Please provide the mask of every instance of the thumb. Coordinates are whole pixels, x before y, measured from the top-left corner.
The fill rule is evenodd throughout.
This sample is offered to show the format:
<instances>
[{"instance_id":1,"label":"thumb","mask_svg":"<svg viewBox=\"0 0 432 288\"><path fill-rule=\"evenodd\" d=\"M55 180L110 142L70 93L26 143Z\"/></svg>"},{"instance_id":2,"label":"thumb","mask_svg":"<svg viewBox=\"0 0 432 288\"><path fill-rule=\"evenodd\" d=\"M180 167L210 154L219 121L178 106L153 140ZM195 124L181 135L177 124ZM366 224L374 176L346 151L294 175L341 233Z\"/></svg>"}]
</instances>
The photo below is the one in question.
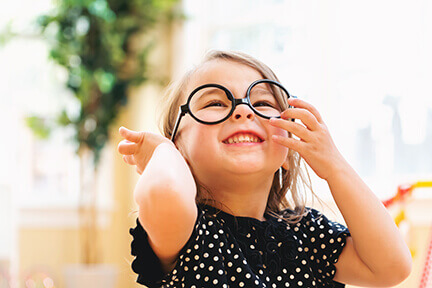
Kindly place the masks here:
<instances>
[{"instance_id":1,"label":"thumb","mask_svg":"<svg viewBox=\"0 0 432 288\"><path fill-rule=\"evenodd\" d=\"M131 130L128 129L122 126L119 128L119 132L121 136L130 141L137 143L141 140L141 133Z\"/></svg>"}]
</instances>

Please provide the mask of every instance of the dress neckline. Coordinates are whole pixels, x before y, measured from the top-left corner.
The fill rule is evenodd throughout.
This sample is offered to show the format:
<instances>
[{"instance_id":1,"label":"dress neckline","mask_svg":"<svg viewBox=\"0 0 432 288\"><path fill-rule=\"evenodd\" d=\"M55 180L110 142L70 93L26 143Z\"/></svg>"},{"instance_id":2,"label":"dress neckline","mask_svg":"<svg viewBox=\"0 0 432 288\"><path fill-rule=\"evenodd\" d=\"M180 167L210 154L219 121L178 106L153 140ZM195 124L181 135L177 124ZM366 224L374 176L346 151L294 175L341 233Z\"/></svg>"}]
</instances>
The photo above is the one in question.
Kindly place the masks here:
<instances>
[{"instance_id":1,"label":"dress neckline","mask_svg":"<svg viewBox=\"0 0 432 288\"><path fill-rule=\"evenodd\" d=\"M220 214L223 218L227 218L230 220L236 220L245 222L249 222L263 224L268 224L274 217L267 212L264 213L264 218L267 220L260 220L256 218L245 216L236 216L217 208L212 206L208 204L202 204L202 205L215 214Z\"/></svg>"}]
</instances>

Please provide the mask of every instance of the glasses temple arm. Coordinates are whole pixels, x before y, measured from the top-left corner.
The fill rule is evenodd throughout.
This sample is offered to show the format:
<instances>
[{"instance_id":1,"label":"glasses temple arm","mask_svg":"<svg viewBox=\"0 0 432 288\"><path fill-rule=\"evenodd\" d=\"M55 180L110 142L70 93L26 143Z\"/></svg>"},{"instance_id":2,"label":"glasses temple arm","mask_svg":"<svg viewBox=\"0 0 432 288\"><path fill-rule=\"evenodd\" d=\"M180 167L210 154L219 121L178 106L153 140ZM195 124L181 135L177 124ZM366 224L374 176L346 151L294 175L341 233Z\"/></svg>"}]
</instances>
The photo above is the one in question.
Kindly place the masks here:
<instances>
[{"instance_id":1,"label":"glasses temple arm","mask_svg":"<svg viewBox=\"0 0 432 288\"><path fill-rule=\"evenodd\" d=\"M174 140L174 138L178 129L178 128L180 121L181 118L184 114L181 107L179 107L179 111L175 124L171 138L172 143Z\"/></svg>"}]
</instances>

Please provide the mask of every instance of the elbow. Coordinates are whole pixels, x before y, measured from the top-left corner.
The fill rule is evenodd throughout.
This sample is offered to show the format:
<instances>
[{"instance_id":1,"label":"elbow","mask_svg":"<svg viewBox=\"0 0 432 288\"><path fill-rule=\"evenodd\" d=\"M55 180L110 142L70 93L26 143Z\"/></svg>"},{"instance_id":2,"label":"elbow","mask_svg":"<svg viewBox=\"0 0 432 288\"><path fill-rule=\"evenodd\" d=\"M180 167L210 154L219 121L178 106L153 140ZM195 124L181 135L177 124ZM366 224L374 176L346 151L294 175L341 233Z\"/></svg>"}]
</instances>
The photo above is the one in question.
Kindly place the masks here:
<instances>
[{"instance_id":1,"label":"elbow","mask_svg":"<svg viewBox=\"0 0 432 288\"><path fill-rule=\"evenodd\" d=\"M398 262L399 262L396 269L398 275L396 278L397 283L395 284L398 284L402 282L406 279L408 278L412 271L412 265L413 267L412 260L412 256L410 251L408 247L405 246L404 252L405 252Z\"/></svg>"},{"instance_id":2,"label":"elbow","mask_svg":"<svg viewBox=\"0 0 432 288\"><path fill-rule=\"evenodd\" d=\"M396 277L397 284L401 283L402 282L408 278L412 271L412 259L411 254L407 259L402 262L399 269L398 277Z\"/></svg>"},{"instance_id":3,"label":"elbow","mask_svg":"<svg viewBox=\"0 0 432 288\"><path fill-rule=\"evenodd\" d=\"M380 274L378 282L382 284L381 287L391 287L400 284L408 278L412 271L412 260L411 255L408 257L406 257L388 266L385 270L385 272Z\"/></svg>"}]
</instances>

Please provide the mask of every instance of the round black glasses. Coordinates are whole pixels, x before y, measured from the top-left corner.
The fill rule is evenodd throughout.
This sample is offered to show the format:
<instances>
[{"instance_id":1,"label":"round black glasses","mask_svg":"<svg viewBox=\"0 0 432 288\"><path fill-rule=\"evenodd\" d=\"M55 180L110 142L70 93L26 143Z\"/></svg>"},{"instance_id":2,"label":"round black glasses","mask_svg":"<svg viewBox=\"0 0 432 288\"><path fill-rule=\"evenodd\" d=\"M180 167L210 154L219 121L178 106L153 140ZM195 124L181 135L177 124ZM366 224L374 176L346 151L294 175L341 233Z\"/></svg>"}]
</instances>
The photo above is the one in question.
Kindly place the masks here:
<instances>
[{"instance_id":1,"label":"round black glasses","mask_svg":"<svg viewBox=\"0 0 432 288\"><path fill-rule=\"evenodd\" d=\"M253 82L248 88L245 98L236 99L230 91L222 85L216 84L205 84L200 86L193 90L189 96L186 104L180 106L178 114L171 138L171 141L174 141L181 119L186 113L190 114L192 118L201 123L211 125L221 123L230 117L233 113L237 105L244 104L248 105L257 115L263 118L269 119L273 117L279 118L283 111L282 107L288 105L288 108L292 108L287 101L290 97L297 98L296 96L290 95L286 89L279 83L273 80L267 79L261 79Z\"/></svg>"}]
</instances>

